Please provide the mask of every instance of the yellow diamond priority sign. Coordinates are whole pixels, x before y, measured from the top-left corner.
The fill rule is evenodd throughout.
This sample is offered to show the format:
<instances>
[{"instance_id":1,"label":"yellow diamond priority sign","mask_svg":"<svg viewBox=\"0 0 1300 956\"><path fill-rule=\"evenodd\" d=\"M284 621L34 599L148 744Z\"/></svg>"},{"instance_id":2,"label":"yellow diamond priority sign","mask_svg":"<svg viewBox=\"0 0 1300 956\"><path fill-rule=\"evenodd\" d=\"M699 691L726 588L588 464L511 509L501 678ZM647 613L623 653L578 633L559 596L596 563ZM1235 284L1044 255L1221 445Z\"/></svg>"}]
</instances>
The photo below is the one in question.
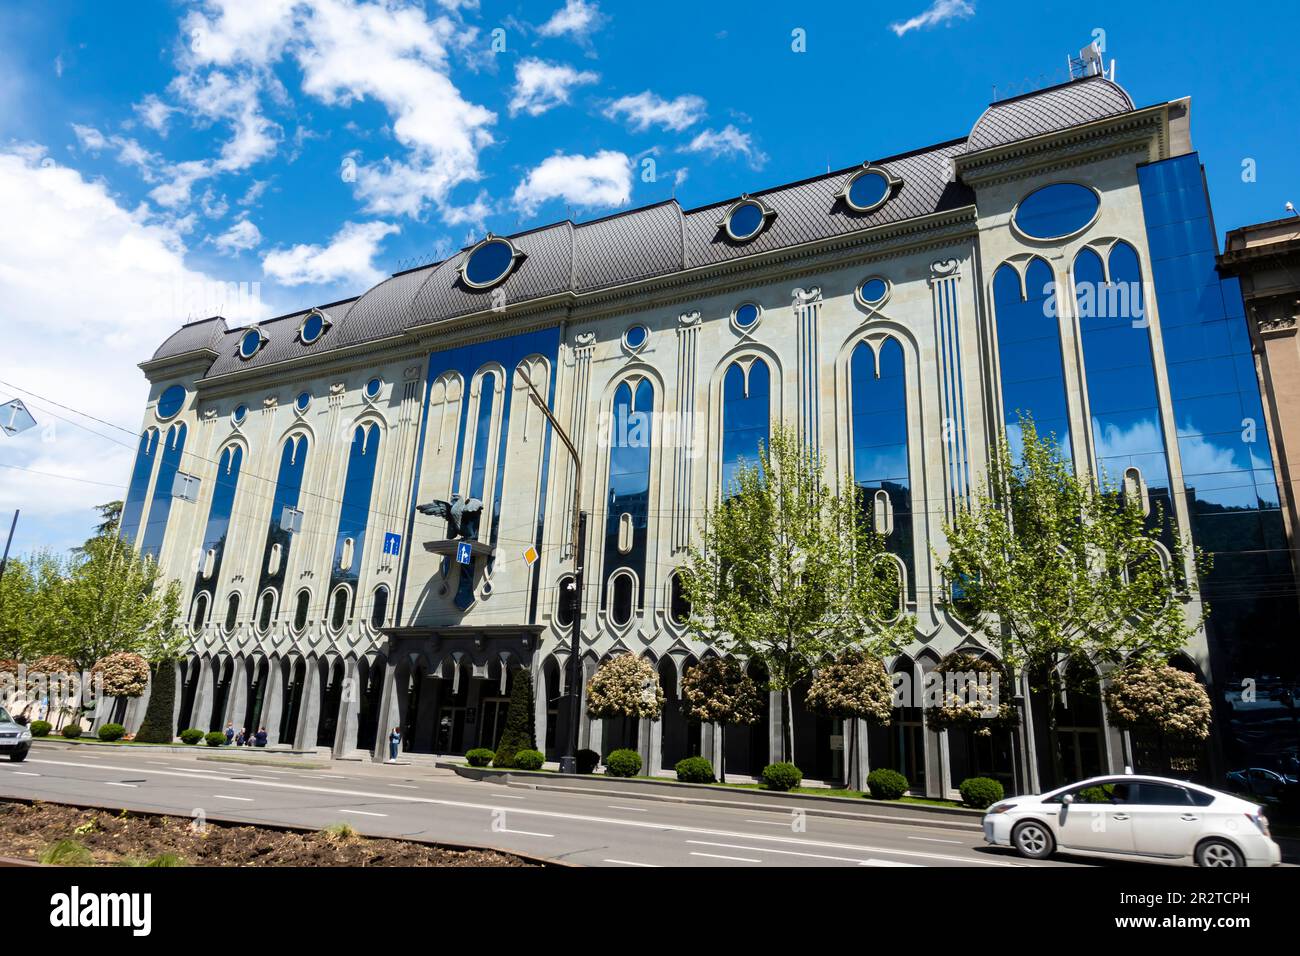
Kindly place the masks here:
<instances>
[{"instance_id":1,"label":"yellow diamond priority sign","mask_svg":"<svg viewBox=\"0 0 1300 956\"><path fill-rule=\"evenodd\" d=\"M523 551L523 557L527 565L531 567L538 559L539 556L537 550L534 546L531 545Z\"/></svg>"}]
</instances>

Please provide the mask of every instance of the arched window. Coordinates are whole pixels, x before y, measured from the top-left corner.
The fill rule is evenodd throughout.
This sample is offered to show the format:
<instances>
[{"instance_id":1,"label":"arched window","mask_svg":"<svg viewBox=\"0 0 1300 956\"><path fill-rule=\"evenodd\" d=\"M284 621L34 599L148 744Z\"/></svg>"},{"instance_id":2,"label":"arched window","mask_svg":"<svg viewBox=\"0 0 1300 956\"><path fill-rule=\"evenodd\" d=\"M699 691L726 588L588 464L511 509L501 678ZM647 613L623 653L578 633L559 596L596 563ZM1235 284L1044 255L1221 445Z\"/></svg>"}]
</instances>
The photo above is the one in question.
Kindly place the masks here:
<instances>
[{"instance_id":1,"label":"arched window","mask_svg":"<svg viewBox=\"0 0 1300 956\"><path fill-rule=\"evenodd\" d=\"M723 496L735 491L736 474L744 467L752 468L758 466L760 446L769 439L770 397L770 372L767 364L760 358L748 363L735 362L730 366L723 381L722 438L722 460L721 485Z\"/></svg>"},{"instance_id":2,"label":"arched window","mask_svg":"<svg viewBox=\"0 0 1300 956\"><path fill-rule=\"evenodd\" d=\"M497 377L495 372L486 372L479 381L479 396L473 445L468 495L484 501L494 402L495 402Z\"/></svg>"},{"instance_id":3,"label":"arched window","mask_svg":"<svg viewBox=\"0 0 1300 956\"><path fill-rule=\"evenodd\" d=\"M1109 252L1109 282L1099 253L1088 247L1079 252L1074 261L1073 272L1089 411L1098 473L1111 485L1119 486L1127 476L1132 483L1140 476L1154 521L1157 506L1161 509L1167 525L1172 516L1169 471L1155 375L1154 358L1142 290L1142 276L1137 254L1130 244L1117 242Z\"/></svg>"},{"instance_id":4,"label":"arched window","mask_svg":"<svg viewBox=\"0 0 1300 956\"><path fill-rule=\"evenodd\" d=\"M1021 293L1020 276L1011 265L1003 263L994 274L993 287L1001 384L1003 420L1013 456L1018 456L1021 448L1019 414L1033 417L1037 433L1043 437L1053 433L1064 457L1071 457L1068 408L1064 375L1064 365L1052 270L1044 260L1036 257L1028 265L1025 275L1025 296Z\"/></svg>"},{"instance_id":5,"label":"arched window","mask_svg":"<svg viewBox=\"0 0 1300 956\"><path fill-rule=\"evenodd\" d=\"M871 509L874 527L885 537L886 548L901 559L906 567L909 592L914 592L913 528L909 457L907 385L903 348L897 340L890 338L880 343L878 352L864 341L855 346L850 360L850 391L854 481L863 492L864 506Z\"/></svg>"},{"instance_id":6,"label":"arched window","mask_svg":"<svg viewBox=\"0 0 1300 956\"><path fill-rule=\"evenodd\" d=\"M574 619L571 589L574 583L574 578L570 575L566 575L559 580L557 590L555 613L555 620L557 625L562 628L572 628Z\"/></svg>"},{"instance_id":7,"label":"arched window","mask_svg":"<svg viewBox=\"0 0 1300 956\"><path fill-rule=\"evenodd\" d=\"M689 620L692 609L691 603L687 597L681 572L676 572L671 576L670 585L669 616L673 622L679 625L683 625Z\"/></svg>"},{"instance_id":8,"label":"arched window","mask_svg":"<svg viewBox=\"0 0 1300 956\"><path fill-rule=\"evenodd\" d=\"M382 585L375 589L373 596L371 615L371 628L378 629L382 627L386 618L389 590L386 585Z\"/></svg>"},{"instance_id":9,"label":"arched window","mask_svg":"<svg viewBox=\"0 0 1300 956\"><path fill-rule=\"evenodd\" d=\"M195 630L202 628L206 623L208 614L210 595L206 592L200 592L194 603L194 608L192 618L192 625Z\"/></svg>"},{"instance_id":10,"label":"arched window","mask_svg":"<svg viewBox=\"0 0 1300 956\"><path fill-rule=\"evenodd\" d=\"M608 582L615 571L621 568L631 569L639 579L644 580L652 447L652 415L654 404L654 388L647 379L625 381L617 387L613 400L609 439L609 465L603 578ZM601 600L608 600L608 590Z\"/></svg>"},{"instance_id":11,"label":"arched window","mask_svg":"<svg viewBox=\"0 0 1300 956\"><path fill-rule=\"evenodd\" d=\"M239 593L233 592L229 595L224 626L227 633L233 632L236 626L240 602Z\"/></svg>"},{"instance_id":12,"label":"arched window","mask_svg":"<svg viewBox=\"0 0 1300 956\"><path fill-rule=\"evenodd\" d=\"M259 590L283 584L293 535L285 526L285 517L298 509L299 501L309 449L308 441L305 435L299 434L286 439L283 445L269 520L264 556L260 571Z\"/></svg>"},{"instance_id":13,"label":"arched window","mask_svg":"<svg viewBox=\"0 0 1300 956\"><path fill-rule=\"evenodd\" d=\"M164 437L162 454L154 487L153 497L141 540L140 554L157 560L161 552L173 500L172 491L176 475L179 470L187 435L186 423L178 422L168 428Z\"/></svg>"},{"instance_id":14,"label":"arched window","mask_svg":"<svg viewBox=\"0 0 1300 956\"><path fill-rule=\"evenodd\" d=\"M120 520L120 538L134 547L141 521L150 478L152 474L159 435L159 431L154 428L148 428L141 435L124 505Z\"/></svg>"},{"instance_id":15,"label":"arched window","mask_svg":"<svg viewBox=\"0 0 1300 956\"><path fill-rule=\"evenodd\" d=\"M276 595L274 591L268 590L262 594L259 600L257 615L257 629L261 634L269 630L274 615Z\"/></svg>"},{"instance_id":16,"label":"arched window","mask_svg":"<svg viewBox=\"0 0 1300 956\"><path fill-rule=\"evenodd\" d=\"M627 572L620 572L615 574L611 580L610 589L610 619L617 626L624 626L631 622L634 611L634 601L635 581L632 574Z\"/></svg>"},{"instance_id":17,"label":"arched window","mask_svg":"<svg viewBox=\"0 0 1300 956\"><path fill-rule=\"evenodd\" d=\"M198 569L195 586L197 592L206 592L211 597L217 587L222 559L226 547L243 455L242 446L232 445L225 448L219 457L213 497L210 506L201 551L201 564Z\"/></svg>"},{"instance_id":18,"label":"arched window","mask_svg":"<svg viewBox=\"0 0 1300 956\"><path fill-rule=\"evenodd\" d=\"M381 434L377 424L371 423L356 426L353 433L337 530L331 577L332 587L344 582L356 582L361 570L364 546L379 455Z\"/></svg>"},{"instance_id":19,"label":"arched window","mask_svg":"<svg viewBox=\"0 0 1300 956\"><path fill-rule=\"evenodd\" d=\"M306 589L302 589L297 593L296 600L293 626L295 631L301 632L305 629L307 625L311 593Z\"/></svg>"},{"instance_id":20,"label":"arched window","mask_svg":"<svg viewBox=\"0 0 1300 956\"><path fill-rule=\"evenodd\" d=\"M331 607L330 624L331 629L336 632L341 631L346 623L350 593L349 587L343 586L335 590L333 594Z\"/></svg>"}]
</instances>

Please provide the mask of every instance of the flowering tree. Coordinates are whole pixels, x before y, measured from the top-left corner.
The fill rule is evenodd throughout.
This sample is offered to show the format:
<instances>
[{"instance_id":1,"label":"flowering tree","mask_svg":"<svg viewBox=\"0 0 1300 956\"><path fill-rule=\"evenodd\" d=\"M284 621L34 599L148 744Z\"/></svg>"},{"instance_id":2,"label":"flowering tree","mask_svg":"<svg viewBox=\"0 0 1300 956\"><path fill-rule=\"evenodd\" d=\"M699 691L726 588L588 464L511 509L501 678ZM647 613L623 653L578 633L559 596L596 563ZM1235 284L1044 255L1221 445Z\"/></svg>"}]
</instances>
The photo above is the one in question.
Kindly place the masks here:
<instances>
[{"instance_id":1,"label":"flowering tree","mask_svg":"<svg viewBox=\"0 0 1300 956\"><path fill-rule=\"evenodd\" d=\"M149 678L149 664L143 656L129 652L119 652L105 657L97 662L92 670L92 681L102 681L103 692L106 696L136 698L141 696L147 687Z\"/></svg>"},{"instance_id":2,"label":"flowering tree","mask_svg":"<svg viewBox=\"0 0 1300 956\"><path fill-rule=\"evenodd\" d=\"M663 709L664 695L655 669L647 660L628 654L611 657L600 666L587 686L587 714L596 719L611 717L659 719Z\"/></svg>"},{"instance_id":3,"label":"flowering tree","mask_svg":"<svg viewBox=\"0 0 1300 956\"><path fill-rule=\"evenodd\" d=\"M1125 729L1144 728L1184 740L1203 740L1208 737L1212 718L1212 706L1206 690L1194 675L1162 662L1140 659L1114 672L1104 695L1112 723Z\"/></svg>"},{"instance_id":4,"label":"flowering tree","mask_svg":"<svg viewBox=\"0 0 1300 956\"><path fill-rule=\"evenodd\" d=\"M993 729L1009 729L1018 725L1018 715L1010 702L1012 696L1009 679L1003 668L981 657L966 652L953 652L942 659L935 669L941 682L939 704L925 709L926 723L934 731L949 729L966 729L976 736L989 737Z\"/></svg>"},{"instance_id":5,"label":"flowering tree","mask_svg":"<svg viewBox=\"0 0 1300 956\"><path fill-rule=\"evenodd\" d=\"M866 719L879 726L887 726L891 723L893 696L892 681L880 659L868 655L857 649L851 649L836 660L819 669L811 682L806 698L806 704L811 711L842 720ZM850 723L847 775L850 784L854 781L856 754L855 725Z\"/></svg>"},{"instance_id":6,"label":"flowering tree","mask_svg":"<svg viewBox=\"0 0 1300 956\"><path fill-rule=\"evenodd\" d=\"M734 658L706 657L687 669L682 678L682 692L686 717L704 722L717 723L721 729L721 744L722 756L718 779L725 784L725 731L728 724L752 725L761 718L762 704L759 687Z\"/></svg>"}]
</instances>

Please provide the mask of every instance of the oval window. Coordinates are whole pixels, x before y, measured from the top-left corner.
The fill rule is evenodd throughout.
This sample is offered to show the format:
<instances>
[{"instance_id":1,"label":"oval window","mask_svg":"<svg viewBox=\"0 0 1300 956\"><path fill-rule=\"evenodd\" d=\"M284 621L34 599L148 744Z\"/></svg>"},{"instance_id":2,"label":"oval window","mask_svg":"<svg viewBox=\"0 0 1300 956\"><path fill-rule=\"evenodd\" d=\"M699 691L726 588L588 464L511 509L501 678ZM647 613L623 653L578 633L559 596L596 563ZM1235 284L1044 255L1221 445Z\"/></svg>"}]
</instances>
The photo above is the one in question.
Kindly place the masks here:
<instances>
[{"instance_id":1,"label":"oval window","mask_svg":"<svg viewBox=\"0 0 1300 956\"><path fill-rule=\"evenodd\" d=\"M228 599L225 621L225 631L232 632L236 626L240 601L238 593L231 593Z\"/></svg>"},{"instance_id":2,"label":"oval window","mask_svg":"<svg viewBox=\"0 0 1300 956\"><path fill-rule=\"evenodd\" d=\"M1016 228L1025 236L1032 239L1058 239L1077 233L1089 225L1097 215L1100 203L1097 194L1087 187L1073 183L1056 183L1038 189L1021 200L1014 213L1013 218Z\"/></svg>"},{"instance_id":3,"label":"oval window","mask_svg":"<svg viewBox=\"0 0 1300 956\"><path fill-rule=\"evenodd\" d=\"M381 586L374 591L371 619L371 627L377 630L382 627L386 616L389 591L386 586Z\"/></svg>"},{"instance_id":4,"label":"oval window","mask_svg":"<svg viewBox=\"0 0 1300 956\"><path fill-rule=\"evenodd\" d=\"M750 201L737 205L731 212L726 221L726 229L731 238L738 241L745 241L751 239L758 234L763 225L765 217L762 209L757 203Z\"/></svg>"},{"instance_id":5,"label":"oval window","mask_svg":"<svg viewBox=\"0 0 1300 956\"><path fill-rule=\"evenodd\" d=\"M294 630L300 632L307 626L310 598L310 592L305 589L298 591L295 608L294 621Z\"/></svg>"},{"instance_id":6,"label":"oval window","mask_svg":"<svg viewBox=\"0 0 1300 956\"><path fill-rule=\"evenodd\" d=\"M889 290L888 284L883 278L873 277L862 284L859 290L859 294L864 304L875 305L882 303L888 294Z\"/></svg>"},{"instance_id":7,"label":"oval window","mask_svg":"<svg viewBox=\"0 0 1300 956\"><path fill-rule=\"evenodd\" d=\"M275 592L271 591L267 591L261 596L258 612L258 616L257 627L259 631L265 633L269 628L273 617L275 598Z\"/></svg>"},{"instance_id":8,"label":"oval window","mask_svg":"<svg viewBox=\"0 0 1300 956\"><path fill-rule=\"evenodd\" d=\"M368 381L365 387L364 392L365 396L370 399L378 398L382 385L381 379L377 377Z\"/></svg>"},{"instance_id":9,"label":"oval window","mask_svg":"<svg viewBox=\"0 0 1300 956\"><path fill-rule=\"evenodd\" d=\"M303 344L308 345L312 344L320 338L325 330L325 319L321 313L313 312L305 319L300 329L300 339Z\"/></svg>"},{"instance_id":10,"label":"oval window","mask_svg":"<svg viewBox=\"0 0 1300 956\"><path fill-rule=\"evenodd\" d=\"M254 356L261 347L264 340L261 333L258 329L251 329L244 333L240 340L239 353L242 358L248 359Z\"/></svg>"},{"instance_id":11,"label":"oval window","mask_svg":"<svg viewBox=\"0 0 1300 956\"><path fill-rule=\"evenodd\" d=\"M515 252L510 243L499 239L492 239L481 244L471 252L463 268L463 277L466 283L472 287L479 288L490 286L504 279L513 264Z\"/></svg>"},{"instance_id":12,"label":"oval window","mask_svg":"<svg viewBox=\"0 0 1300 956\"><path fill-rule=\"evenodd\" d=\"M574 608L573 596L570 589L574 586L574 577L566 576L559 580L555 616L556 625L562 628L572 627L574 618L573 612Z\"/></svg>"},{"instance_id":13,"label":"oval window","mask_svg":"<svg viewBox=\"0 0 1300 956\"><path fill-rule=\"evenodd\" d=\"M335 591L333 599L331 614L331 629L337 632L343 629L346 622L349 596L348 588L344 587Z\"/></svg>"},{"instance_id":14,"label":"oval window","mask_svg":"<svg viewBox=\"0 0 1300 956\"><path fill-rule=\"evenodd\" d=\"M642 325L635 325L628 329L624 336L624 341L628 348L635 351L641 348L646 342L648 338L648 329Z\"/></svg>"},{"instance_id":15,"label":"oval window","mask_svg":"<svg viewBox=\"0 0 1300 956\"><path fill-rule=\"evenodd\" d=\"M305 412L310 405L311 401L311 396L309 392L304 391L299 394L295 401L295 407L300 412Z\"/></svg>"},{"instance_id":16,"label":"oval window","mask_svg":"<svg viewBox=\"0 0 1300 956\"><path fill-rule=\"evenodd\" d=\"M614 576L611 592L610 611L612 622L617 626L624 626L632 620L633 610L634 578L629 574L625 573Z\"/></svg>"},{"instance_id":17,"label":"oval window","mask_svg":"<svg viewBox=\"0 0 1300 956\"><path fill-rule=\"evenodd\" d=\"M233 424L237 426L243 424L247 417L248 409L246 405L240 404L233 410L231 418Z\"/></svg>"},{"instance_id":18,"label":"oval window","mask_svg":"<svg viewBox=\"0 0 1300 956\"><path fill-rule=\"evenodd\" d=\"M758 306L752 303L746 303L739 306L735 311L734 318L736 326L742 329L748 329L754 326L757 322L759 318L759 310Z\"/></svg>"},{"instance_id":19,"label":"oval window","mask_svg":"<svg viewBox=\"0 0 1300 956\"><path fill-rule=\"evenodd\" d=\"M183 406L186 395L186 389L180 385L172 385L161 394L157 406L157 414L159 418L165 419L170 418L178 414Z\"/></svg>"},{"instance_id":20,"label":"oval window","mask_svg":"<svg viewBox=\"0 0 1300 956\"><path fill-rule=\"evenodd\" d=\"M889 179L882 173L874 170L867 170L856 175L850 183L845 195L848 205L857 211L870 211L882 204L887 197L890 189Z\"/></svg>"}]
</instances>

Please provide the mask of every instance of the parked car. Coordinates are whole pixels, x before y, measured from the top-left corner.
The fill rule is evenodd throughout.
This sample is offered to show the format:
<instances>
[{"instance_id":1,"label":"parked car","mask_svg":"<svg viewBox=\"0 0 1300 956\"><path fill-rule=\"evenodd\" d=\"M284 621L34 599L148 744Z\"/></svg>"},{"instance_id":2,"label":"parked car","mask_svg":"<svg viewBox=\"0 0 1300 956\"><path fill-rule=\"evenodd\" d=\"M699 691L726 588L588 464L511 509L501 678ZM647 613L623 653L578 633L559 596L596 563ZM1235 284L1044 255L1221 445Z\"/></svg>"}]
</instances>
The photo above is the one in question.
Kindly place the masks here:
<instances>
[{"instance_id":1,"label":"parked car","mask_svg":"<svg viewBox=\"0 0 1300 956\"><path fill-rule=\"evenodd\" d=\"M0 708L0 754L7 754L11 761L18 762L25 760L31 747L32 735L28 727L13 720L5 709Z\"/></svg>"},{"instance_id":2,"label":"parked car","mask_svg":"<svg viewBox=\"0 0 1300 956\"><path fill-rule=\"evenodd\" d=\"M1058 850L1069 853L1213 867L1278 865L1282 856L1258 804L1185 781L1150 776L1122 775L1095 777L1039 795L1018 797L993 804L982 819L986 844L1014 847L1022 856L1042 860Z\"/></svg>"},{"instance_id":3,"label":"parked car","mask_svg":"<svg viewBox=\"0 0 1300 956\"><path fill-rule=\"evenodd\" d=\"M1266 799L1281 799L1285 791L1296 786L1297 780L1292 776L1287 776L1270 769L1257 767L1229 772L1226 776L1229 787L1235 791L1249 794L1255 797Z\"/></svg>"}]
</instances>

